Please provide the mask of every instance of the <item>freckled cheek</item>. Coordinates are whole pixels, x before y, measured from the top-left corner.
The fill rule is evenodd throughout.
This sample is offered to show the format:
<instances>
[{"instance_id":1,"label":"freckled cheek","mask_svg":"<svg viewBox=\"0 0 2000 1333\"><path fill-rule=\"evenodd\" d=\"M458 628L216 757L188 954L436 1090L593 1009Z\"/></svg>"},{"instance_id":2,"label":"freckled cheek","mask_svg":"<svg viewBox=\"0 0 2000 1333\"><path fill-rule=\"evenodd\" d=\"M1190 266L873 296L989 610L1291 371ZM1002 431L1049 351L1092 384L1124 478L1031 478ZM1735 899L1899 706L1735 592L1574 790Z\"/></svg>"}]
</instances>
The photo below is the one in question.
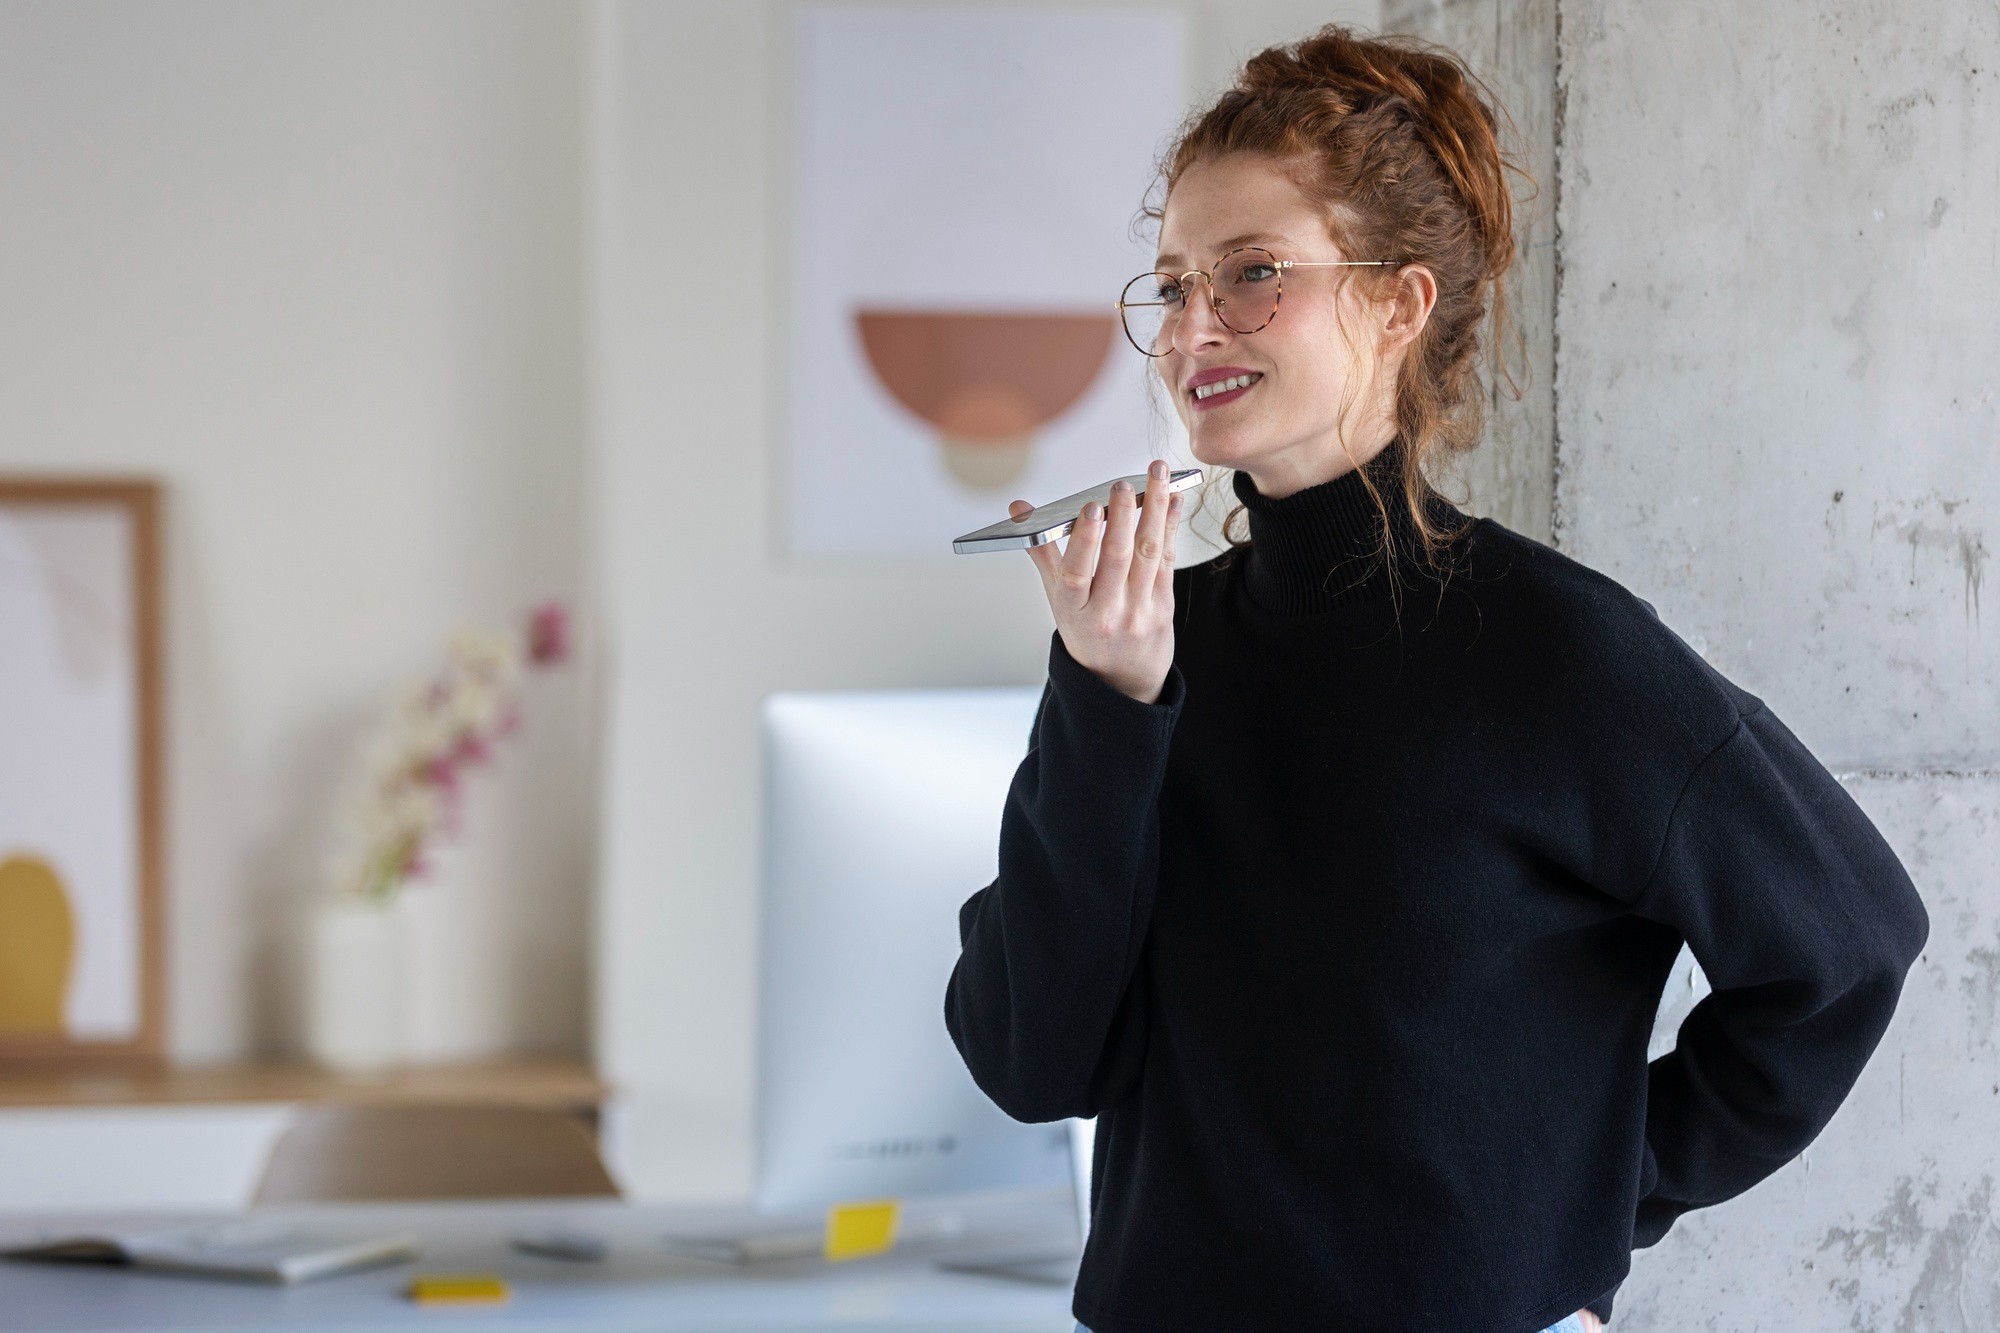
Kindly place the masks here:
<instances>
[{"instance_id":1,"label":"freckled cheek","mask_svg":"<svg viewBox=\"0 0 2000 1333\"><path fill-rule=\"evenodd\" d=\"M1354 374L1352 353L1336 330L1315 330L1316 337L1299 339L1299 345L1287 348L1279 367L1284 372L1288 393L1317 401L1339 397Z\"/></svg>"},{"instance_id":2,"label":"freckled cheek","mask_svg":"<svg viewBox=\"0 0 2000 1333\"><path fill-rule=\"evenodd\" d=\"M1270 361L1271 369L1266 382L1272 407L1288 411L1296 410L1300 400L1324 393L1329 382L1326 354L1322 348L1294 339L1286 346L1271 348Z\"/></svg>"}]
</instances>

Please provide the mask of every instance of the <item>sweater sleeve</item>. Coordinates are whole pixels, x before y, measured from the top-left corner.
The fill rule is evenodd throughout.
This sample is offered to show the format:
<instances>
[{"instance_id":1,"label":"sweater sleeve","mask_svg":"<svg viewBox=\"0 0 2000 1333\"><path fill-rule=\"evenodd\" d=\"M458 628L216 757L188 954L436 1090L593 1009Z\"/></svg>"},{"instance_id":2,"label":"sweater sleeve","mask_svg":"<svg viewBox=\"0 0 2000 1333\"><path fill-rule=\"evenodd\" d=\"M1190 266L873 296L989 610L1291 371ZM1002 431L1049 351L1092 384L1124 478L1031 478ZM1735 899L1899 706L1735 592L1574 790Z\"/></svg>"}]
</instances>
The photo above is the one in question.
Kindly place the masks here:
<instances>
[{"instance_id":1,"label":"sweater sleeve","mask_svg":"<svg viewBox=\"0 0 2000 1333\"><path fill-rule=\"evenodd\" d=\"M1849 1092L1890 1022L1905 976L1928 938L1929 916L1895 854L1845 790L1769 710L1757 705L1697 767L1681 789L1656 865L1633 905L1635 914L1675 926L1714 987L1683 1021L1676 1048L1651 1063L1634 1247L1656 1244L1682 1213L1732 1198L1771 1174L1810 1145Z\"/></svg>"},{"instance_id":2,"label":"sweater sleeve","mask_svg":"<svg viewBox=\"0 0 2000 1333\"><path fill-rule=\"evenodd\" d=\"M1160 700L1146 705L1116 690L1070 656L1058 633L1052 634L1048 679L1025 756L1014 774L1002 814L996 879L960 908L961 952L944 997L947 1027L977 1085L1008 1115L1029 1123L1090 1115L1123 1100L1137 1085L1145 1033L1143 987L1132 985L1153 903L1159 848L1157 800L1186 687L1178 666L1170 668Z\"/></svg>"}]
</instances>

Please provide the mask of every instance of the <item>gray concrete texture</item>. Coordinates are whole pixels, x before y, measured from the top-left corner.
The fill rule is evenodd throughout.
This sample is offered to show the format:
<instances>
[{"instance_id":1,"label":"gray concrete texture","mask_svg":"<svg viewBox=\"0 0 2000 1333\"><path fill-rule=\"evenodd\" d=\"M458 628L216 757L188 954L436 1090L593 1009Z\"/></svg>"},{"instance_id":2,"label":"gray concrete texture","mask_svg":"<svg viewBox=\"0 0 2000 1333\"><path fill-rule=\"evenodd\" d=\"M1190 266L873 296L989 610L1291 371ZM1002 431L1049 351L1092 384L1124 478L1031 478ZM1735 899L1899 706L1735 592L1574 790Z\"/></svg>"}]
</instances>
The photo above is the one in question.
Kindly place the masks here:
<instances>
[{"instance_id":1,"label":"gray concrete texture","mask_svg":"<svg viewBox=\"0 0 2000 1333\"><path fill-rule=\"evenodd\" d=\"M1767 699L1821 757L1839 767L1983 767L2000 760L2000 636L1982 629L1982 579L2000 535L2000 249L2000 6L1952 0L1756 4L1726 10L1562 0L1555 420L1555 534L1566 550L1635 588L1721 669Z\"/></svg>"},{"instance_id":2,"label":"gray concrete texture","mask_svg":"<svg viewBox=\"0 0 2000 1333\"><path fill-rule=\"evenodd\" d=\"M1550 219L1523 215L1523 244L1551 240L1547 275L1520 274L1531 349L1553 368L1549 393L1498 415L1485 447L1514 454L1470 469L1475 508L1552 543L1645 596L1707 659L1769 703L1844 780L1904 859L1932 915L1932 935L1891 1029L1853 1094L1809 1151L1739 1199L1685 1217L1659 1246L1637 1253L1613 1325L1633 1330L2000 1330L2000 658L1983 584L2000 529L2000 5L1946 0L1683 7L1610 0L1388 0L1383 23L1458 49L1500 94L1527 135ZM1705 986L1670 987L1656 1051Z\"/></svg>"},{"instance_id":3,"label":"gray concrete texture","mask_svg":"<svg viewBox=\"0 0 2000 1333\"><path fill-rule=\"evenodd\" d=\"M1515 198L1518 259L1506 282L1509 321L1502 331L1511 386L1497 374L1490 332L1483 375L1488 386L1487 428L1480 447L1461 462L1458 476L1435 478L1453 499L1467 498L1471 509L1541 541L1551 540L1553 514L1555 245L1554 65L1556 0L1517 0L1507 7L1505 22L1493 3L1388 5L1386 26L1420 34L1463 55L1492 90L1504 114L1502 150L1517 166Z\"/></svg>"}]
</instances>

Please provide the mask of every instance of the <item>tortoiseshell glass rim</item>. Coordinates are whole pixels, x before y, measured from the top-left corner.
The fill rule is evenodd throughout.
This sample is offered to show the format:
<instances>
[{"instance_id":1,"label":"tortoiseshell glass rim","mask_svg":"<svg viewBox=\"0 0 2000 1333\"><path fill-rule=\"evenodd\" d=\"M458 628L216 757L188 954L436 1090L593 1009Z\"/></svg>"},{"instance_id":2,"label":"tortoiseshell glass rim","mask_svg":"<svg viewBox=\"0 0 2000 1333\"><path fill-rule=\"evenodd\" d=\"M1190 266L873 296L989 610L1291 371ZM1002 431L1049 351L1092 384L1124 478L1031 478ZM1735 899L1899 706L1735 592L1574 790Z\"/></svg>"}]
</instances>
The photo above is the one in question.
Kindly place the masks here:
<instances>
[{"instance_id":1,"label":"tortoiseshell glass rim","mask_svg":"<svg viewBox=\"0 0 2000 1333\"><path fill-rule=\"evenodd\" d=\"M1136 275L1125 284L1114 306L1118 313L1121 328L1130 344L1143 354L1152 358L1164 357L1167 353L1154 352L1140 345L1132 333L1125 311L1128 306L1164 305L1164 302L1129 302L1124 298L1134 283L1148 277L1163 277L1182 282L1191 275L1199 274L1205 279L1212 309L1218 321L1233 332L1243 335L1253 334L1269 326L1275 318L1282 301L1282 271L1294 267L1349 267L1397 265L1403 261L1382 260L1360 261L1301 261L1281 259L1267 248L1259 246L1238 246L1220 256L1207 270L1190 269L1177 276L1158 270L1149 270ZM1270 315L1254 329L1240 330L1229 324L1222 312L1222 300L1216 294L1211 271L1234 255L1252 251L1269 256L1278 272L1278 286Z\"/></svg>"}]
</instances>

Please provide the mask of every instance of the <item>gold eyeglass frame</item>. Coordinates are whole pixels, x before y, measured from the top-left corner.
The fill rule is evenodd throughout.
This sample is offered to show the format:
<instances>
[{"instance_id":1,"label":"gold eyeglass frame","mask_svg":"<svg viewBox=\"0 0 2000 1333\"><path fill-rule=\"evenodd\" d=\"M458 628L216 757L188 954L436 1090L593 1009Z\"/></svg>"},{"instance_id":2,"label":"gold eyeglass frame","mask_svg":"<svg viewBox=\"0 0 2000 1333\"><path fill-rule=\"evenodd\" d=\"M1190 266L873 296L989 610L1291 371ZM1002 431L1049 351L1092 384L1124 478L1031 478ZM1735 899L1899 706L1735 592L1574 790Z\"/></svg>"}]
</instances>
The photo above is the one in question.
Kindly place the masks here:
<instances>
[{"instance_id":1,"label":"gold eyeglass frame","mask_svg":"<svg viewBox=\"0 0 2000 1333\"><path fill-rule=\"evenodd\" d=\"M1114 306L1118 313L1121 327L1129 343L1143 354L1156 359L1167 355L1139 346L1124 313L1128 307L1165 306L1165 301L1127 301L1124 294L1130 291L1133 283L1152 276L1168 278L1185 286L1188 277L1200 275L1206 283L1212 311L1223 326L1240 335L1252 334L1268 326L1275 318L1282 301L1282 270L1297 267L1352 267L1397 265L1402 261L1298 261L1279 258L1266 248L1259 246L1240 246L1229 251L1215 261L1211 268L1219 267L1235 254L1253 251L1267 255L1279 274L1277 290L1272 305L1271 315L1254 329L1241 330L1230 324L1222 312L1223 299L1217 295L1211 271L1193 268L1177 276L1155 269L1137 275L1126 284Z\"/></svg>"}]
</instances>

